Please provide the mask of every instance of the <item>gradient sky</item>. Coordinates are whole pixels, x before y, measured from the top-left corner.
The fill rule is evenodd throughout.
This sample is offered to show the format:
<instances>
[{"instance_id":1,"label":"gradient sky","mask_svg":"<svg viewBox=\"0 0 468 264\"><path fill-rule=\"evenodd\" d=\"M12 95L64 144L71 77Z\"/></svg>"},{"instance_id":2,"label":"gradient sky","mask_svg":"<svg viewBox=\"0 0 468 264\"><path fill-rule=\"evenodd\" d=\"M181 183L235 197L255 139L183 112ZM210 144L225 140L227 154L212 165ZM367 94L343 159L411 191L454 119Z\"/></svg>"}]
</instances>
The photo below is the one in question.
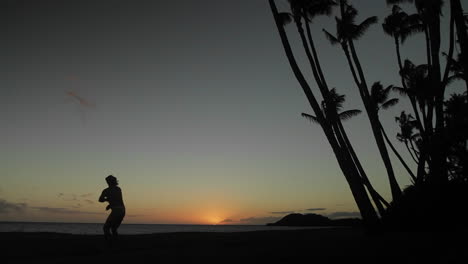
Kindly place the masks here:
<instances>
[{"instance_id":1,"label":"gradient sky","mask_svg":"<svg viewBox=\"0 0 468 264\"><path fill-rule=\"evenodd\" d=\"M0 91L0 146L0 221L38 221L103 222L107 214L97 198L106 186L104 178L111 173L119 179L127 209L126 223L166 223L213 224L221 222L235 224L261 224L273 221L289 212L314 212L334 217L356 215L356 205L321 128L302 118L300 112L312 112L286 60L267 0L131 1L60 0L7 0L2 3L0 19ZM393 41L383 33L379 22L356 44L370 83L381 80L384 85L398 84ZM346 108L364 109L341 50L328 44L320 29L325 28L334 32L334 18L319 18L313 27L328 83L347 96ZM390 198L389 188L366 116L362 115L346 122L350 136L371 180L384 197ZM354 0L354 4L360 11L359 20L377 14L381 22L390 9L383 1ZM415 63L422 63L424 56L420 36L408 40L403 49L403 56L412 58ZM410 110L404 101L399 107L381 114L388 134L395 135L398 130L393 118L403 109ZM409 185L409 178L395 158L393 161L401 187ZM297 43L294 26L287 26L293 43ZM70 92L88 101L90 105L82 104ZM286 1L279 0L279 8L287 8ZM403 147L394 140L402 154L407 157Z\"/></svg>"}]
</instances>

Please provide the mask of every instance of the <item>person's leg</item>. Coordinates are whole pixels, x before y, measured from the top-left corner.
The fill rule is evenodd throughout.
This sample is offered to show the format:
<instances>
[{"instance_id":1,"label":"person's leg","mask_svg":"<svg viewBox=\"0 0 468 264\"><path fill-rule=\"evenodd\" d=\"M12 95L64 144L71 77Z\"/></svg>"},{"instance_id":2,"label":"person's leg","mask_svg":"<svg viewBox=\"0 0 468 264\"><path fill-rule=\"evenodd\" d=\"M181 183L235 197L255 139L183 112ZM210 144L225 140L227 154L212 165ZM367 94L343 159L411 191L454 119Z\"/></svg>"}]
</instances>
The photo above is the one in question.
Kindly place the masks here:
<instances>
[{"instance_id":1,"label":"person's leg","mask_svg":"<svg viewBox=\"0 0 468 264\"><path fill-rule=\"evenodd\" d=\"M110 229L111 231L111 225L109 220L107 221L106 222L103 227L104 235L105 239L108 240L111 234Z\"/></svg>"},{"instance_id":2,"label":"person's leg","mask_svg":"<svg viewBox=\"0 0 468 264\"><path fill-rule=\"evenodd\" d=\"M113 219L111 228L113 236L115 237L118 236L118 232L117 230L121 224L125 215L125 209L116 209L115 212Z\"/></svg>"},{"instance_id":3,"label":"person's leg","mask_svg":"<svg viewBox=\"0 0 468 264\"><path fill-rule=\"evenodd\" d=\"M109 241L110 243L111 233L111 229L113 225L113 222L114 216L113 212L111 212L108 217L103 227L104 234L105 240Z\"/></svg>"}]
</instances>

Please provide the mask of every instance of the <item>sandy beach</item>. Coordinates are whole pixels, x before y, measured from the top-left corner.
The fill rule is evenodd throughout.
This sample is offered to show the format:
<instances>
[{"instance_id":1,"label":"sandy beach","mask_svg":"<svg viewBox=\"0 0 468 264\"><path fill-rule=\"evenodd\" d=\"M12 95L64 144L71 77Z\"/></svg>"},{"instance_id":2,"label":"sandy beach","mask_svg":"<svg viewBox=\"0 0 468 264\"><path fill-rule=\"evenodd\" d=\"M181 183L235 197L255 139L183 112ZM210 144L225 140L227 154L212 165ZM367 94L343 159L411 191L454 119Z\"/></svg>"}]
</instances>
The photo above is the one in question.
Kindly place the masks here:
<instances>
[{"instance_id":1,"label":"sandy beach","mask_svg":"<svg viewBox=\"0 0 468 264\"><path fill-rule=\"evenodd\" d=\"M265 231L234 233L173 233L142 235L122 235L112 247L107 246L102 235L75 235L51 233L1 233L0 240L2 247L2 257L8 263L112 263L143 263L156 262L170 263L182 261L191 261L202 262L206 260L222 263L233 263L259 261L270 263L294 263L303 258L312 263L352 263L356 261L367 263L464 263L468 255L466 239L455 241L458 237L462 238L466 232L438 233L421 232L417 233L385 233L377 235L367 235L361 229L341 228L328 229L283 231Z\"/></svg>"}]
</instances>

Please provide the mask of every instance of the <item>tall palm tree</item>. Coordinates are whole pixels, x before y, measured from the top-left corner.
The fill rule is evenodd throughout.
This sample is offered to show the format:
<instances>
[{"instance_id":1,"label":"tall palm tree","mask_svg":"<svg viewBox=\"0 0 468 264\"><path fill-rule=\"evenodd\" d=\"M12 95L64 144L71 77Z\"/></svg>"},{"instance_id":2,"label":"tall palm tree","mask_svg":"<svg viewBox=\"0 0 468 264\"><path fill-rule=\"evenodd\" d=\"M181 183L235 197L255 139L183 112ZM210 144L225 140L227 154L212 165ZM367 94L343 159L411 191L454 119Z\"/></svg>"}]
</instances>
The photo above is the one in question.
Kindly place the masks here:
<instances>
[{"instance_id":1,"label":"tall palm tree","mask_svg":"<svg viewBox=\"0 0 468 264\"><path fill-rule=\"evenodd\" d=\"M419 14L415 14L409 15L401 9L398 5L394 5L392 9L392 13L386 17L382 26L385 33L394 38L398 65L400 73L403 69L403 65L401 57L400 46L400 41L402 45L408 37L420 32L424 32L424 26L421 21ZM421 132L423 128L422 122L416 105L416 99L410 95L409 98L415 114L416 118L419 123ZM401 77L403 88L407 89L406 85L402 75Z\"/></svg>"},{"instance_id":2,"label":"tall palm tree","mask_svg":"<svg viewBox=\"0 0 468 264\"><path fill-rule=\"evenodd\" d=\"M372 85L371 92L371 97L374 104L377 110L377 111L389 109L395 105L399 102L399 98L389 98L390 92L395 90L401 94L405 90L399 87L395 87L391 85L385 88L384 88L380 82L376 82ZM407 164L398 152L391 142L381 123L380 122L380 127L383 135L387 143L390 147L401 163L407 171L414 182L416 182L416 177Z\"/></svg>"},{"instance_id":3,"label":"tall palm tree","mask_svg":"<svg viewBox=\"0 0 468 264\"><path fill-rule=\"evenodd\" d=\"M340 4L341 18L336 17L336 37L324 29L325 34L332 44L340 44L345 54L352 74L367 112L374 137L387 172L393 199L398 200L401 195L401 190L396 179L388 152L382 133L376 109L372 104L364 72L354 46L354 41L362 37L368 28L373 24L377 23L377 17L369 17L359 24L354 23L359 12L345 0L340 0Z\"/></svg>"},{"instance_id":4,"label":"tall palm tree","mask_svg":"<svg viewBox=\"0 0 468 264\"><path fill-rule=\"evenodd\" d=\"M360 114L362 110L354 109L350 110L342 111L343 105L345 101L345 96L337 93L335 87L330 91L330 95L328 98L329 102L322 101L322 112L334 115L334 113L338 113L339 125L340 130L344 131L341 121L345 121L350 119ZM365 184L381 216L385 213L384 204L387 208L390 204L374 189L368 178L352 145L347 136L344 137L347 146L353 159L353 161L357 168L362 178L363 183ZM312 115L305 113L300 114L310 121L314 123L319 123L316 117ZM333 108L332 111L327 110L327 108Z\"/></svg>"},{"instance_id":5,"label":"tall palm tree","mask_svg":"<svg viewBox=\"0 0 468 264\"><path fill-rule=\"evenodd\" d=\"M343 143L342 133L336 130L336 119L330 120L323 112L310 86L300 68L296 60L284 28L284 22L288 20L289 14L279 13L274 0L269 0L269 4L279 33L282 44L292 70L294 74L305 94L314 112L316 117L330 144L340 167L350 187L351 191L365 223L369 226L375 226L379 221L377 214L370 200L356 168L352 163L352 159L350 155L349 151ZM294 17L302 41L305 43L305 40L301 24L299 18ZM326 92L322 83L314 74L318 85L322 93ZM307 50L304 43L303 47Z\"/></svg>"},{"instance_id":6,"label":"tall palm tree","mask_svg":"<svg viewBox=\"0 0 468 264\"><path fill-rule=\"evenodd\" d=\"M435 123L434 130L426 128L428 135L423 135L425 141L431 140L425 143L428 152L427 159L430 171L428 180L434 188L444 188L448 182L447 165L447 147L444 141L445 126L444 105L444 98L446 87L446 80L448 73L448 69L450 66L450 61L453 50L453 35L456 11L453 7L454 1L451 2L452 5L450 17L450 36L449 57L445 72L445 76L442 76L440 59L441 37L441 20L443 0L418 0L410 1L406 0L406 2L413 2L425 26L425 31L429 72L429 77L430 81L428 89L431 96L427 106L427 124L431 125ZM401 2L396 0L387 0L387 2Z\"/></svg>"},{"instance_id":7,"label":"tall palm tree","mask_svg":"<svg viewBox=\"0 0 468 264\"><path fill-rule=\"evenodd\" d=\"M348 111L344 112L338 117L336 104L340 103L339 96L334 89L329 90L328 86L321 67L311 32L310 25L315 17L319 15L331 15L332 7L337 4L331 0L317 0L313 1L307 0L288 0L290 4L291 13L281 13L282 21L285 24L294 21L298 30L304 49L310 64L315 79L322 96L324 99L322 102L322 110L327 120L329 120L337 140L345 152L351 155L352 160L347 162L355 166L369 191L381 215L385 212L382 204L388 206L388 204L377 192L372 186L357 156L341 123L342 118L351 115L354 111ZM305 35L303 25L305 25L307 33L307 38ZM329 106L326 104L332 104Z\"/></svg>"}]
</instances>

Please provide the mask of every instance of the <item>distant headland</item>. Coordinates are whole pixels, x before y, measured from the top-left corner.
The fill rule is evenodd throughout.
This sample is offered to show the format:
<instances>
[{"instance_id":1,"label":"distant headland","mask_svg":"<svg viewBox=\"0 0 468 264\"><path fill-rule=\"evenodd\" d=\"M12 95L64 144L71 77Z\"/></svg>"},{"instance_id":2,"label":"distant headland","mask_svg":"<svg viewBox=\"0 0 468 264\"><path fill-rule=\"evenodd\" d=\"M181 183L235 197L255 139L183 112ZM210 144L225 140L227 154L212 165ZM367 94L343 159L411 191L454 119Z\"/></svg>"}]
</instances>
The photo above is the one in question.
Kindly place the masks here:
<instances>
[{"instance_id":1,"label":"distant headland","mask_svg":"<svg viewBox=\"0 0 468 264\"><path fill-rule=\"evenodd\" d=\"M287 215L278 221L274 223L268 223L267 226L343 226L356 227L362 225L362 220L358 218L353 218L335 219L333 220L327 217L321 215L315 214L304 214L295 213Z\"/></svg>"}]
</instances>

